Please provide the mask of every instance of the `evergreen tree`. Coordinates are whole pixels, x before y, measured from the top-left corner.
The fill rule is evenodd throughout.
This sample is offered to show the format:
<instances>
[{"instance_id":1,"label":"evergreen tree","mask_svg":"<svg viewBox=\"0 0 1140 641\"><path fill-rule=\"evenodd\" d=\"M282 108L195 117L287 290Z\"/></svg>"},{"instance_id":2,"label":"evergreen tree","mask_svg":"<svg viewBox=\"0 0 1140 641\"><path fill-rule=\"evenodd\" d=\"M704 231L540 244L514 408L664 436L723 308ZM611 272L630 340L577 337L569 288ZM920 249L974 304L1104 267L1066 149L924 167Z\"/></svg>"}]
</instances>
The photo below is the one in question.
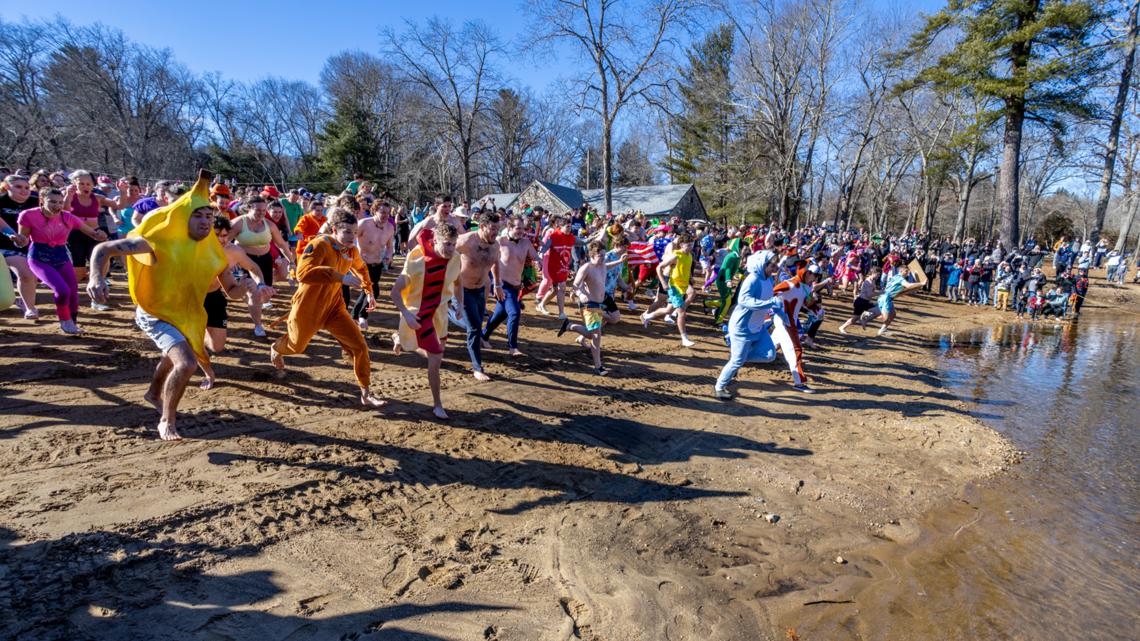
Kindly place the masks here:
<instances>
[{"instance_id":1,"label":"evergreen tree","mask_svg":"<svg viewBox=\"0 0 1140 641\"><path fill-rule=\"evenodd\" d=\"M332 180L340 180L348 176L360 173L377 182L383 187L391 178L380 153L380 145L374 133L378 128L375 115L353 100L336 99L333 118L326 123L323 132L317 134L318 156L317 168L324 176Z\"/></svg>"},{"instance_id":2,"label":"evergreen tree","mask_svg":"<svg viewBox=\"0 0 1140 641\"><path fill-rule=\"evenodd\" d=\"M1070 117L1089 118L1095 110L1087 88L1101 71L1101 56L1087 46L1100 16L1093 0L949 0L945 9L927 18L924 27L912 37L902 56L918 57L932 48L935 40L942 34L957 38L952 49L921 69L912 82L899 87L904 90L917 84L928 84L940 90L965 90L983 98L996 98L1004 125L998 199L1002 222L1001 239L1007 249L1020 241L1019 212L1020 152L1025 121L1040 123L1060 138Z\"/></svg>"},{"instance_id":3,"label":"evergreen tree","mask_svg":"<svg viewBox=\"0 0 1140 641\"><path fill-rule=\"evenodd\" d=\"M734 43L734 33L731 26L726 24L717 28L687 53L688 65L681 73L678 89L684 104L682 111L672 118L668 155L663 164L672 183L696 183L712 211L718 213L727 206L730 186L734 172L731 164L732 134L734 113L730 75Z\"/></svg>"}]
</instances>

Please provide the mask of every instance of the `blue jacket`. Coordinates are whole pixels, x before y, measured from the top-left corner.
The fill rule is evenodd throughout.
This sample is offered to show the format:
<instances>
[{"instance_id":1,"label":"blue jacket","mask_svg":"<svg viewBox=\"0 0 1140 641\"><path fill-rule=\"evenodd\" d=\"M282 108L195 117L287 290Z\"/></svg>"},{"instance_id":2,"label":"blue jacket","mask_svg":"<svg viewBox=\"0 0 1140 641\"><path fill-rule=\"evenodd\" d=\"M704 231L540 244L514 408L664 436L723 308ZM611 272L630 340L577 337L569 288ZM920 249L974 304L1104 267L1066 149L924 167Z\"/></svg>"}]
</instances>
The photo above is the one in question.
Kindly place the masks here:
<instances>
[{"instance_id":1,"label":"blue jacket","mask_svg":"<svg viewBox=\"0 0 1140 641\"><path fill-rule=\"evenodd\" d=\"M748 274L741 285L737 304L733 310L728 323L730 337L740 340L754 341L766 336L771 323L756 323L756 327L752 327L752 320L755 314L767 315L769 311L780 315L788 325L780 298L774 294L775 280L764 275L764 267L774 256L773 252L762 251L749 257L746 267Z\"/></svg>"}]
</instances>

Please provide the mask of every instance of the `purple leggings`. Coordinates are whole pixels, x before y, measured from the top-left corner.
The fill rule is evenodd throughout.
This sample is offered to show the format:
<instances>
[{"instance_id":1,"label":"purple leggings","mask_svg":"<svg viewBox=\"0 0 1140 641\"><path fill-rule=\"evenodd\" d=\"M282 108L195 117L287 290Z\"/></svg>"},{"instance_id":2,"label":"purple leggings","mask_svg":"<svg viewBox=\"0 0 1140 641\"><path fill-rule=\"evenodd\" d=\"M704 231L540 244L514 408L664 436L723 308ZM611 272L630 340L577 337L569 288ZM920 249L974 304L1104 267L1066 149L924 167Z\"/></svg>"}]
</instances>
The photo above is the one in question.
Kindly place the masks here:
<instances>
[{"instance_id":1,"label":"purple leggings","mask_svg":"<svg viewBox=\"0 0 1140 641\"><path fill-rule=\"evenodd\" d=\"M46 284L51 289L59 321L77 320L79 303L76 274L73 266L69 260L58 263L45 262L34 259L28 259L29 267L39 280Z\"/></svg>"}]
</instances>

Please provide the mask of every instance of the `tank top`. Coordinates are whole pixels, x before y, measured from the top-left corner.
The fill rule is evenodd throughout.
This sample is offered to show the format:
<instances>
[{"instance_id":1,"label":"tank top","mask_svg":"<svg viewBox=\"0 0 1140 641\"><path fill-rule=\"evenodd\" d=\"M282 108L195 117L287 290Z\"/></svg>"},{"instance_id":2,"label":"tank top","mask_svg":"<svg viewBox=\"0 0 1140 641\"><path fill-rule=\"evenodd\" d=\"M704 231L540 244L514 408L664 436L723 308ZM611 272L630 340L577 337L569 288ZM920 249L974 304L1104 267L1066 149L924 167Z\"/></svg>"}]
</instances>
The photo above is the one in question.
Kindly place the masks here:
<instances>
[{"instance_id":1,"label":"tank top","mask_svg":"<svg viewBox=\"0 0 1140 641\"><path fill-rule=\"evenodd\" d=\"M693 255L688 252L675 252L676 262L670 274L670 285L680 291L683 292L687 291L690 285Z\"/></svg>"},{"instance_id":2,"label":"tank top","mask_svg":"<svg viewBox=\"0 0 1140 641\"><path fill-rule=\"evenodd\" d=\"M90 201L88 205L83 205L80 201L80 196L77 194L72 198L70 210L75 216L87 221L91 219L97 219L100 213L100 208L98 199L94 194L90 195Z\"/></svg>"},{"instance_id":3,"label":"tank top","mask_svg":"<svg viewBox=\"0 0 1140 641\"><path fill-rule=\"evenodd\" d=\"M263 219L261 231L252 231L250 228L250 223L252 219L245 219L242 230L236 237L234 242L243 247L255 248L260 247L268 247L271 243L272 237L269 225L273 223L267 219Z\"/></svg>"}]
</instances>

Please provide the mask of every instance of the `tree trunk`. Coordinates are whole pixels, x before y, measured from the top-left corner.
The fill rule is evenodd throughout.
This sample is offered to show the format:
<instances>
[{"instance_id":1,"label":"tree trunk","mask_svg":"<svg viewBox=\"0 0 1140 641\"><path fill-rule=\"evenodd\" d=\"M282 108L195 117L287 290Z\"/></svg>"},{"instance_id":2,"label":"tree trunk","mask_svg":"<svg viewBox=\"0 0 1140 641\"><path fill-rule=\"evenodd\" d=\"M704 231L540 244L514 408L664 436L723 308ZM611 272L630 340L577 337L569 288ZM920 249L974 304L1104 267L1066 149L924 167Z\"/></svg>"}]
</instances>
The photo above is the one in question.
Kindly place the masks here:
<instances>
[{"instance_id":1,"label":"tree trunk","mask_svg":"<svg viewBox=\"0 0 1140 641\"><path fill-rule=\"evenodd\" d=\"M955 243L960 243L965 232L967 213L973 185L972 176L973 168L971 167L968 171L966 178L962 183L959 190L958 205L958 210L952 240Z\"/></svg>"},{"instance_id":2,"label":"tree trunk","mask_svg":"<svg viewBox=\"0 0 1140 641\"><path fill-rule=\"evenodd\" d=\"M604 118L603 125L603 184L605 211L600 213L605 215L612 211L612 122Z\"/></svg>"},{"instance_id":3,"label":"tree trunk","mask_svg":"<svg viewBox=\"0 0 1140 641\"><path fill-rule=\"evenodd\" d=\"M1128 214L1122 223L1117 241L1114 248L1118 252L1123 254L1125 246L1140 207L1140 192L1133 191L1130 195L1131 197L1131 202L1128 208Z\"/></svg>"},{"instance_id":4,"label":"tree trunk","mask_svg":"<svg viewBox=\"0 0 1140 641\"><path fill-rule=\"evenodd\" d=\"M996 181L994 187L991 191L991 199L988 220L988 225L985 231L985 239L987 240L993 237L993 230L996 223L998 191ZM979 233L979 237L983 236ZM980 237L978 241L982 241ZM1007 249L1013 249L1007 247Z\"/></svg>"},{"instance_id":5,"label":"tree trunk","mask_svg":"<svg viewBox=\"0 0 1140 641\"><path fill-rule=\"evenodd\" d=\"M1025 107L1023 95L1006 99L1003 141L1003 155L999 173L998 195L1002 223L1001 230L1001 239L1004 247L1010 248L1018 246L1020 238L1019 219L1019 208L1020 154Z\"/></svg>"},{"instance_id":6,"label":"tree trunk","mask_svg":"<svg viewBox=\"0 0 1140 641\"><path fill-rule=\"evenodd\" d=\"M940 200L941 193L945 179L939 173L939 179L927 195L924 204L924 213L923 232L929 234L933 231L934 221Z\"/></svg>"},{"instance_id":7,"label":"tree trunk","mask_svg":"<svg viewBox=\"0 0 1140 641\"><path fill-rule=\"evenodd\" d=\"M1137 44L1138 28L1138 10L1140 10L1140 0L1133 0L1129 16L1128 29L1125 37L1128 44L1114 107L1106 149L1104 169L1101 177L1100 190L1095 212L1095 223L1090 236L1090 240L1094 245L1098 241L1102 230L1108 207L1113 179L1119 136L1123 114L1131 84L1131 80Z\"/></svg>"}]
</instances>

